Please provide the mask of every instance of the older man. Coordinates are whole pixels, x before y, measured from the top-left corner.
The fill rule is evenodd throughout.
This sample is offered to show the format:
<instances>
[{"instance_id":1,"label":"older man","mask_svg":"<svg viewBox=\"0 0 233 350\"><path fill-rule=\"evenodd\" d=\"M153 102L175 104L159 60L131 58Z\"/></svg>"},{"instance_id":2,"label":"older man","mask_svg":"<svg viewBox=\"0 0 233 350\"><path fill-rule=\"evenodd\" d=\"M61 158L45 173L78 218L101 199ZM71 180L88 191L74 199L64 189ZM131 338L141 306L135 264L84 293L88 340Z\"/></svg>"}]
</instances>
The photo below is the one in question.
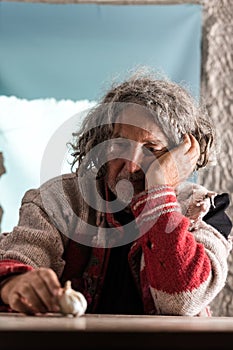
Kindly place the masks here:
<instances>
[{"instance_id":1,"label":"older man","mask_svg":"<svg viewBox=\"0 0 233 350\"><path fill-rule=\"evenodd\" d=\"M88 303L88 313L199 315L206 311L209 304L223 287L227 276L227 257L231 248L228 238L232 225L224 210L229 202L227 194L217 194L187 180L192 172L206 165L211 158L210 150L213 143L213 131L204 110L197 106L189 94L181 87L173 83L136 75L109 91L98 106L89 113L80 131L74 134L74 166L78 163L76 173L53 179L36 190L29 190L23 198L18 225L11 233L1 236L0 249L1 302L3 306L25 313L59 312L57 297L65 280L71 280L73 287L84 294Z\"/></svg>"}]
</instances>

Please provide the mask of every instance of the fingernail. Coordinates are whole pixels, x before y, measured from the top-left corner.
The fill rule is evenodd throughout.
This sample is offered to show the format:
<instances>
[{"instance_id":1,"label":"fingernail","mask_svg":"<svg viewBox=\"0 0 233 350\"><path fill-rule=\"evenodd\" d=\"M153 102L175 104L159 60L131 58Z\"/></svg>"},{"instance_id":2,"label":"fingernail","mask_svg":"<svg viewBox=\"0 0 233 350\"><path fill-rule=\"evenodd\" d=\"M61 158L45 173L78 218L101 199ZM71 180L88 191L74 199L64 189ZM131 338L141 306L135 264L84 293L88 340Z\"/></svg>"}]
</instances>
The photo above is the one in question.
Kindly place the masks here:
<instances>
[{"instance_id":1,"label":"fingernail","mask_svg":"<svg viewBox=\"0 0 233 350\"><path fill-rule=\"evenodd\" d=\"M62 289L60 288L61 289L56 289L53 291L53 295L56 296L60 296L62 293Z\"/></svg>"}]
</instances>

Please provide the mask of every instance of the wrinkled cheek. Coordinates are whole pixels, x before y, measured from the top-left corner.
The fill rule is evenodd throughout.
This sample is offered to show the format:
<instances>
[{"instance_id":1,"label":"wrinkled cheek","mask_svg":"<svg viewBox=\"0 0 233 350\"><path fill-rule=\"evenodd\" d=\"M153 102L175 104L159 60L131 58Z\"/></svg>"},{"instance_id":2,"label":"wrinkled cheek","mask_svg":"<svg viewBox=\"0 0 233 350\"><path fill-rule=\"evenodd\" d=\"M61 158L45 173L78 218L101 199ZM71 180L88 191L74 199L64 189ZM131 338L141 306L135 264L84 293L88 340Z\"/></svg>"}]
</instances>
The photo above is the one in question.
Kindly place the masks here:
<instances>
[{"instance_id":1,"label":"wrinkled cheek","mask_svg":"<svg viewBox=\"0 0 233 350\"><path fill-rule=\"evenodd\" d=\"M108 161L106 165L107 172L107 176L106 177L108 182L116 185L117 181L117 179L120 175L122 171L123 165L122 167L122 162L121 162L117 160L111 160L113 161Z\"/></svg>"},{"instance_id":2,"label":"wrinkled cheek","mask_svg":"<svg viewBox=\"0 0 233 350\"><path fill-rule=\"evenodd\" d=\"M106 180L107 184L110 189L114 194L116 193L115 189L117 181L116 180L117 175L116 171L113 170L115 169L110 166L112 165L108 163L107 173L106 176Z\"/></svg>"},{"instance_id":3,"label":"wrinkled cheek","mask_svg":"<svg viewBox=\"0 0 233 350\"><path fill-rule=\"evenodd\" d=\"M107 180L107 184L110 190L115 194L116 193L115 186L116 186L115 181Z\"/></svg>"}]
</instances>

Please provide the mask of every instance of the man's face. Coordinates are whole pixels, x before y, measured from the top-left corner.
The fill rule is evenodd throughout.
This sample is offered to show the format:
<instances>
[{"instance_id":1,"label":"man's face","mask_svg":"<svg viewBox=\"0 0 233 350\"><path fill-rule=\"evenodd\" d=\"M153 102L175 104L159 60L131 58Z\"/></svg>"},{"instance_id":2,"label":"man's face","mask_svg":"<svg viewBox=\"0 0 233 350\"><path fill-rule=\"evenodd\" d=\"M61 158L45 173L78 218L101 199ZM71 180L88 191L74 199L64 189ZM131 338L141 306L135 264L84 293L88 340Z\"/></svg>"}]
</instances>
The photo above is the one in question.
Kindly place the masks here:
<instances>
[{"instance_id":1,"label":"man's face","mask_svg":"<svg viewBox=\"0 0 233 350\"><path fill-rule=\"evenodd\" d=\"M136 105L132 105L128 107L117 117L112 139L111 141L112 145L108 151L107 176L107 183L109 188L118 198L118 199L127 204L129 203L132 196L141 192L145 189L145 174L151 163L167 151L168 141L165 135L155 123L153 118L145 108Z\"/></svg>"}]
</instances>

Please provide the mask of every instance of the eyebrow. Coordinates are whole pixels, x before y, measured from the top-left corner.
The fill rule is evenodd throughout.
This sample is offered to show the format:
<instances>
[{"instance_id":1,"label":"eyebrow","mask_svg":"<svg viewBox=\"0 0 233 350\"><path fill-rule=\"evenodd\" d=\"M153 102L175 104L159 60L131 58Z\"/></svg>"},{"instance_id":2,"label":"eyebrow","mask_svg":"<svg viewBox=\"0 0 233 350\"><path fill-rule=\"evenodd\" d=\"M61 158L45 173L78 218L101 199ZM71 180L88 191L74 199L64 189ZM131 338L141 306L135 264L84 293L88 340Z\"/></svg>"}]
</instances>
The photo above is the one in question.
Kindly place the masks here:
<instances>
[{"instance_id":1,"label":"eyebrow","mask_svg":"<svg viewBox=\"0 0 233 350\"><path fill-rule=\"evenodd\" d=\"M164 142L163 142L159 139L156 140L156 141L153 139L145 139L143 140L142 141L142 142L156 145L158 144L162 144L163 146ZM128 138L121 135L120 134L118 131L116 134L113 133L114 138L119 138L128 139Z\"/></svg>"}]
</instances>

